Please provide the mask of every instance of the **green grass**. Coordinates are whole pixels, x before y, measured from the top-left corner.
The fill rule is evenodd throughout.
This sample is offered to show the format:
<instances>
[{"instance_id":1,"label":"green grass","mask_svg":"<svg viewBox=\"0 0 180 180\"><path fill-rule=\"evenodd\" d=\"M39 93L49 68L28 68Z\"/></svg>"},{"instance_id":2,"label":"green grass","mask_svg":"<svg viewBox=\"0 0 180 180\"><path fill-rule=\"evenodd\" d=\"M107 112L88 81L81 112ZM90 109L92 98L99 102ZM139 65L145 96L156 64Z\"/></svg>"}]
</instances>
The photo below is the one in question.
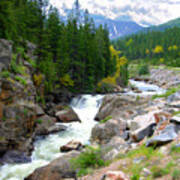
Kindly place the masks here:
<instances>
[{"instance_id":1,"label":"green grass","mask_svg":"<svg viewBox=\"0 0 180 180\"><path fill-rule=\"evenodd\" d=\"M175 169L172 174L172 179L175 180L179 180L180 178L180 170L179 169Z\"/></svg>"},{"instance_id":2,"label":"green grass","mask_svg":"<svg viewBox=\"0 0 180 180\"><path fill-rule=\"evenodd\" d=\"M87 147L85 151L80 154L77 158L74 158L70 161L72 168L78 170L78 176L82 176L87 174L93 170L95 168L101 167L107 165L107 164L102 158L101 152L100 148Z\"/></svg>"},{"instance_id":3,"label":"green grass","mask_svg":"<svg viewBox=\"0 0 180 180\"><path fill-rule=\"evenodd\" d=\"M180 86L179 86L176 88L174 87L167 90L164 94L158 95L156 95L152 96L152 99L161 98L166 98L171 95L175 93L180 90Z\"/></svg>"},{"instance_id":4,"label":"green grass","mask_svg":"<svg viewBox=\"0 0 180 180\"><path fill-rule=\"evenodd\" d=\"M101 124L105 123L109 120L112 119L112 116L107 116L106 118L100 121Z\"/></svg>"},{"instance_id":5,"label":"green grass","mask_svg":"<svg viewBox=\"0 0 180 180\"><path fill-rule=\"evenodd\" d=\"M151 168L152 173L152 177L155 178L161 177L167 175L171 173L169 172L171 172L173 167L175 167L175 163L173 163L172 161L170 162L165 166L167 167L160 167L156 165Z\"/></svg>"},{"instance_id":6,"label":"green grass","mask_svg":"<svg viewBox=\"0 0 180 180\"><path fill-rule=\"evenodd\" d=\"M162 155L160 152L152 147L147 147L144 145L143 145L138 148L128 152L128 153L120 156L123 158L131 158L131 159L143 156L147 157L145 158L147 159L151 159L153 157L161 157Z\"/></svg>"},{"instance_id":7,"label":"green grass","mask_svg":"<svg viewBox=\"0 0 180 180\"><path fill-rule=\"evenodd\" d=\"M175 153L180 153L180 147L176 147L176 145L172 145L170 153L172 154Z\"/></svg>"}]
</instances>

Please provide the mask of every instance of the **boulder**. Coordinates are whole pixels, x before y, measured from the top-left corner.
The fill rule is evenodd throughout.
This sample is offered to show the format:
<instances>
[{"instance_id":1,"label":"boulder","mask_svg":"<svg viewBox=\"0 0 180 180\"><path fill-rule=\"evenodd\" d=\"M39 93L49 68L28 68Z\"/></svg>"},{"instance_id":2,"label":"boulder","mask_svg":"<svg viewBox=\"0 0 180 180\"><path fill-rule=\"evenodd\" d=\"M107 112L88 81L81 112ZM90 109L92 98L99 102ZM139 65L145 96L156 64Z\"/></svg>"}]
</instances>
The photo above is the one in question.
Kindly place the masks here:
<instances>
[{"instance_id":1,"label":"boulder","mask_svg":"<svg viewBox=\"0 0 180 180\"><path fill-rule=\"evenodd\" d=\"M8 68L11 62L12 52L12 42L4 39L0 39L0 65L1 63L0 67L1 67L0 69L2 69L2 66L6 67L7 68Z\"/></svg>"},{"instance_id":2,"label":"boulder","mask_svg":"<svg viewBox=\"0 0 180 180\"><path fill-rule=\"evenodd\" d=\"M126 127L126 122L122 120L119 120L111 119L109 120L105 123L101 124L97 124L92 130L91 137L91 141L94 142L101 144L106 144L110 141L112 137L117 136L122 136L124 131L125 131Z\"/></svg>"},{"instance_id":3,"label":"boulder","mask_svg":"<svg viewBox=\"0 0 180 180\"><path fill-rule=\"evenodd\" d=\"M171 124L167 125L165 129L161 131L159 135L153 137L146 142L146 146L156 146L165 144L172 141L178 136L176 126L174 124Z\"/></svg>"},{"instance_id":4,"label":"boulder","mask_svg":"<svg viewBox=\"0 0 180 180\"><path fill-rule=\"evenodd\" d=\"M125 175L126 174L121 171L109 171L104 174L106 175L102 175L104 176L100 179L103 180L131 180Z\"/></svg>"},{"instance_id":5,"label":"boulder","mask_svg":"<svg viewBox=\"0 0 180 180\"><path fill-rule=\"evenodd\" d=\"M78 116L72 108L67 108L67 109L60 111L56 113L56 118L57 116L58 121L65 123L77 122L81 122L81 121Z\"/></svg>"},{"instance_id":6,"label":"boulder","mask_svg":"<svg viewBox=\"0 0 180 180\"><path fill-rule=\"evenodd\" d=\"M1 156L5 151L15 149L21 151L28 152L31 148L32 139L33 133L35 129L35 123L36 115L34 110L34 106L30 104L23 105L19 104L12 104L3 107L3 119L1 119L0 128L0 144L1 144L0 148Z\"/></svg>"},{"instance_id":7,"label":"boulder","mask_svg":"<svg viewBox=\"0 0 180 180\"><path fill-rule=\"evenodd\" d=\"M110 141L110 142L106 144L101 146L102 152L102 158L106 161L110 161L116 158L119 154L123 154L127 152L130 147L122 138L118 136L114 136Z\"/></svg>"},{"instance_id":8,"label":"boulder","mask_svg":"<svg viewBox=\"0 0 180 180\"><path fill-rule=\"evenodd\" d=\"M65 178L73 178L77 180L76 176L76 172L72 169L70 162L71 159L76 157L81 153L74 151L68 153L63 156L62 156L57 159L56 159L46 166L36 169L32 174L25 178L25 180L62 180Z\"/></svg>"},{"instance_id":9,"label":"boulder","mask_svg":"<svg viewBox=\"0 0 180 180\"><path fill-rule=\"evenodd\" d=\"M61 147L60 146L60 151L63 152L67 152L75 150L81 150L83 147L82 143L78 141L73 140L71 141L65 145Z\"/></svg>"},{"instance_id":10,"label":"boulder","mask_svg":"<svg viewBox=\"0 0 180 180\"><path fill-rule=\"evenodd\" d=\"M15 164L20 163L26 163L31 162L31 158L29 157L23 152L13 150L11 151L7 151L3 157L1 158L0 159L0 164L5 164L7 163L12 164L17 163Z\"/></svg>"},{"instance_id":11,"label":"boulder","mask_svg":"<svg viewBox=\"0 0 180 180\"><path fill-rule=\"evenodd\" d=\"M132 141L137 142L141 141L143 139L147 136L152 136L152 135L154 131L154 127L156 126L156 122L154 116L155 111L151 112L150 112L147 114L135 117L132 121L129 122L130 136L132 140Z\"/></svg>"},{"instance_id":12,"label":"boulder","mask_svg":"<svg viewBox=\"0 0 180 180\"><path fill-rule=\"evenodd\" d=\"M36 135L47 135L51 133L54 133L58 131L62 131L66 129L66 127L62 125L61 127L61 125L57 126L55 126L56 119L53 117L51 117L47 115L42 115L44 116L39 116L38 119L37 117L35 121L36 125L36 130L35 128Z\"/></svg>"},{"instance_id":13,"label":"boulder","mask_svg":"<svg viewBox=\"0 0 180 180\"><path fill-rule=\"evenodd\" d=\"M126 95L119 95L116 94L112 95L106 95L103 99L102 105L101 106L95 118L96 121L100 121L104 119L109 116L110 116L115 119L121 119L119 118L127 119L131 119L131 117L137 112L132 111L137 105L135 97L131 97Z\"/></svg>"}]
</instances>

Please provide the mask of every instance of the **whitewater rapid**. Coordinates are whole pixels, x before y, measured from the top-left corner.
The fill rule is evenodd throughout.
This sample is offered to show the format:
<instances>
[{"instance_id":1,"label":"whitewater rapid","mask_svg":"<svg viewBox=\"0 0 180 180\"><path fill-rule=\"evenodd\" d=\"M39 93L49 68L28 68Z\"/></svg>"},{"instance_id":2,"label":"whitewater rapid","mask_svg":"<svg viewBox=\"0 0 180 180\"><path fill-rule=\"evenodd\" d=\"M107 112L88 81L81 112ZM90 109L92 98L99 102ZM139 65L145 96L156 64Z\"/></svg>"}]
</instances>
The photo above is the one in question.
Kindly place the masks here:
<instances>
[{"instance_id":1,"label":"whitewater rapid","mask_svg":"<svg viewBox=\"0 0 180 180\"><path fill-rule=\"evenodd\" d=\"M55 133L57 134L48 135L45 139L37 141L34 143L35 148L33 152L31 157L32 161L31 163L21 164L7 164L1 167L0 170L0 180L22 180L30 174L36 169L47 164L58 157L59 157L64 154L60 152L60 148L61 146L66 144L70 141L73 140L77 140L81 142L83 144L90 144L89 140L91 135L91 131L93 127L94 127L96 123L94 120L94 118L101 104L103 97L103 95L98 95L94 96L90 95L84 95L77 97L72 100L71 105L74 110L78 115L80 119L82 122L81 123L77 122L67 124L63 123L60 123L66 126L67 126L67 130L63 132Z\"/></svg>"}]
</instances>

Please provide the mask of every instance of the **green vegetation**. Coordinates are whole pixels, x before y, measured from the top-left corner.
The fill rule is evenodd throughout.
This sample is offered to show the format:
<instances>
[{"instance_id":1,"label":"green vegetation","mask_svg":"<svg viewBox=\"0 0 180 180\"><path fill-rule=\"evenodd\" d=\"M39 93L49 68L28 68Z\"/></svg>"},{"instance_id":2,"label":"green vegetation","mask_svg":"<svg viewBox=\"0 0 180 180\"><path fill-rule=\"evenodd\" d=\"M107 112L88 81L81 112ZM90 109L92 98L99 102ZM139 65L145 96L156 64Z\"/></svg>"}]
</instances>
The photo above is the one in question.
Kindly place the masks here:
<instances>
[{"instance_id":1,"label":"green vegetation","mask_svg":"<svg viewBox=\"0 0 180 180\"><path fill-rule=\"evenodd\" d=\"M149 74L149 69L148 64L143 64L139 66L138 71L139 76L140 75L144 75Z\"/></svg>"},{"instance_id":2,"label":"green vegetation","mask_svg":"<svg viewBox=\"0 0 180 180\"><path fill-rule=\"evenodd\" d=\"M174 87L167 90L164 94L156 95L152 96L152 99L161 98L166 98L171 95L175 93L180 90L180 86L176 87Z\"/></svg>"},{"instance_id":3,"label":"green vegetation","mask_svg":"<svg viewBox=\"0 0 180 180\"><path fill-rule=\"evenodd\" d=\"M19 81L23 86L26 86L27 85L27 81L22 77L18 76L15 76L15 80Z\"/></svg>"},{"instance_id":4,"label":"green vegetation","mask_svg":"<svg viewBox=\"0 0 180 180\"><path fill-rule=\"evenodd\" d=\"M37 119L35 122L38 124L42 124L43 120L41 119Z\"/></svg>"},{"instance_id":5,"label":"green vegetation","mask_svg":"<svg viewBox=\"0 0 180 180\"><path fill-rule=\"evenodd\" d=\"M0 74L0 76L4 77L2 78L6 78L10 77L10 72L8 71L2 71Z\"/></svg>"},{"instance_id":6,"label":"green vegetation","mask_svg":"<svg viewBox=\"0 0 180 180\"><path fill-rule=\"evenodd\" d=\"M74 92L91 92L95 91L98 83L104 78L116 76L116 77L121 75L123 84L127 84L127 64L121 67L122 71L120 75L120 67L117 63L114 54L112 54L110 47L109 33L107 27L100 25L97 29L87 10L83 12L80 8L78 0L75 1L74 7L68 16L66 23L60 19L60 15L57 9L51 6L47 0L15 0L9 1L5 0L1 0L0 3L0 28L0 38L12 40L14 44L14 53L11 68L14 73L24 75L25 69L23 65L19 61L21 58L27 60L39 73L39 71L46 77L44 82L46 90L46 93L52 92L55 88L64 89ZM31 60L27 55L27 41L34 43L37 47L36 51L34 55L38 58L36 61Z\"/></svg>"},{"instance_id":7,"label":"green vegetation","mask_svg":"<svg viewBox=\"0 0 180 180\"><path fill-rule=\"evenodd\" d=\"M86 174L90 172L95 168L102 167L100 166L105 166L107 163L102 159L101 152L100 148L88 147L87 147L85 151L81 153L78 157L73 159L70 161L73 168L78 170L78 176L81 176Z\"/></svg>"},{"instance_id":8,"label":"green vegetation","mask_svg":"<svg viewBox=\"0 0 180 180\"><path fill-rule=\"evenodd\" d=\"M179 169L175 169L172 174L172 179L175 180L179 180L180 178L180 170Z\"/></svg>"},{"instance_id":9,"label":"green vegetation","mask_svg":"<svg viewBox=\"0 0 180 180\"><path fill-rule=\"evenodd\" d=\"M105 123L109 120L112 119L112 116L107 116L106 118L100 121L101 124Z\"/></svg>"},{"instance_id":10,"label":"green vegetation","mask_svg":"<svg viewBox=\"0 0 180 180\"><path fill-rule=\"evenodd\" d=\"M133 35L130 36L125 38L121 38L117 40L114 41L113 44L115 48L121 51L122 55L126 56L129 60L130 62L134 62L139 63L142 61L146 64L158 65L163 64L170 66L179 67L180 65L180 41L178 37L180 36L180 27L173 27L167 29L163 31L150 31ZM178 22L179 24L179 19Z\"/></svg>"}]
</instances>

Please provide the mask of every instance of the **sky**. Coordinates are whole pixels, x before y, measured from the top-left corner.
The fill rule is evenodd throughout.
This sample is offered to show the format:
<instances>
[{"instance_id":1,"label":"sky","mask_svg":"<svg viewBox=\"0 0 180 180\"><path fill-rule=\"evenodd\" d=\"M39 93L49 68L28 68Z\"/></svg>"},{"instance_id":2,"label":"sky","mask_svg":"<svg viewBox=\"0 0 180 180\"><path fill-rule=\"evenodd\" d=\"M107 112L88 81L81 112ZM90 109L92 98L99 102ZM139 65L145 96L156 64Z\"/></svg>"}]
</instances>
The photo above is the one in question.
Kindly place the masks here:
<instances>
[{"instance_id":1,"label":"sky","mask_svg":"<svg viewBox=\"0 0 180 180\"><path fill-rule=\"evenodd\" d=\"M100 14L112 19L115 19L119 17L126 16L127 16L134 21L141 25L158 25L166 22L173 19L180 17L180 0L79 0L80 4L81 4L81 8L86 9L88 9L90 13L96 14ZM64 13L63 9L68 8L68 9L72 8L72 6L75 0L50 0L51 3L59 9L61 14L65 14Z\"/></svg>"}]
</instances>

